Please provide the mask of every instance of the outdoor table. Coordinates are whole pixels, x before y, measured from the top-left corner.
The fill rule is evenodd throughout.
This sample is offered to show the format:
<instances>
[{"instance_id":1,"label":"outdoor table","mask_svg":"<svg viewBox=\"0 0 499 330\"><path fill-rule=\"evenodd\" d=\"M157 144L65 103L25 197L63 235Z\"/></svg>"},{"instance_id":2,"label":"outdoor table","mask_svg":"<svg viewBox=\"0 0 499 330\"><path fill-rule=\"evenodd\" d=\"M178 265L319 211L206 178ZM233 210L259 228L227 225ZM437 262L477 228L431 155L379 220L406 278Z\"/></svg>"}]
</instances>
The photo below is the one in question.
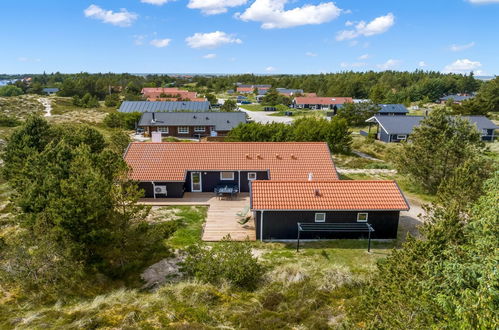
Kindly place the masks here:
<instances>
[{"instance_id":1,"label":"outdoor table","mask_svg":"<svg viewBox=\"0 0 499 330\"><path fill-rule=\"evenodd\" d=\"M220 185L215 188L215 192L219 198L223 197L224 196L229 197L232 199L238 193L238 189L236 186L228 185Z\"/></svg>"}]
</instances>

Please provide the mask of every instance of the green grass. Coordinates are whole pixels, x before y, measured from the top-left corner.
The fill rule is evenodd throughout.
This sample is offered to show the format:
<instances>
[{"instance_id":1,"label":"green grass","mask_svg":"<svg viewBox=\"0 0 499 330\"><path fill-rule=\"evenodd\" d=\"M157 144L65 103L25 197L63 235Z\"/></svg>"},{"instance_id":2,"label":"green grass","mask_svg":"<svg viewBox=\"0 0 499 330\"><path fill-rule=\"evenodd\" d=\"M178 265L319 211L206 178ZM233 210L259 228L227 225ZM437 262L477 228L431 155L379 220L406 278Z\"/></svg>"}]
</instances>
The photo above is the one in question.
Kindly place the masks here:
<instances>
[{"instance_id":1,"label":"green grass","mask_svg":"<svg viewBox=\"0 0 499 330\"><path fill-rule=\"evenodd\" d=\"M197 243L201 241L202 228L206 217L207 207L199 206L171 206L170 209L178 209L179 211L176 215L181 218L178 221L178 230L167 240L167 244L175 248L184 248L187 246Z\"/></svg>"}]
</instances>

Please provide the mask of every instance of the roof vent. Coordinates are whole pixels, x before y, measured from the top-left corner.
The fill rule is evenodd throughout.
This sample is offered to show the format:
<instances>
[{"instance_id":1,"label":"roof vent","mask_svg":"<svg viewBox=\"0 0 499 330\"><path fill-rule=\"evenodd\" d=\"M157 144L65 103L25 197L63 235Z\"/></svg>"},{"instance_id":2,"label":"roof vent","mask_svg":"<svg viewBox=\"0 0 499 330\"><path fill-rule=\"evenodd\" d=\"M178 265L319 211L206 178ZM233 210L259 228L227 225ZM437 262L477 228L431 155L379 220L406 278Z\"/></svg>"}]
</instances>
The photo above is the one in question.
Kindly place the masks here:
<instances>
[{"instance_id":1,"label":"roof vent","mask_svg":"<svg viewBox=\"0 0 499 330\"><path fill-rule=\"evenodd\" d=\"M194 114L193 118L196 119L197 118Z\"/></svg>"},{"instance_id":2,"label":"roof vent","mask_svg":"<svg viewBox=\"0 0 499 330\"><path fill-rule=\"evenodd\" d=\"M293 154L291 154L291 159L297 159L297 157Z\"/></svg>"},{"instance_id":3,"label":"roof vent","mask_svg":"<svg viewBox=\"0 0 499 330\"><path fill-rule=\"evenodd\" d=\"M257 159L263 159L261 155L259 154L257 154Z\"/></svg>"},{"instance_id":4,"label":"roof vent","mask_svg":"<svg viewBox=\"0 0 499 330\"><path fill-rule=\"evenodd\" d=\"M209 117L206 117L206 120L209 120Z\"/></svg>"},{"instance_id":5,"label":"roof vent","mask_svg":"<svg viewBox=\"0 0 499 330\"><path fill-rule=\"evenodd\" d=\"M155 113L153 112L152 114L152 118L151 123L155 123L156 122L155 117Z\"/></svg>"},{"instance_id":6,"label":"roof vent","mask_svg":"<svg viewBox=\"0 0 499 330\"><path fill-rule=\"evenodd\" d=\"M313 179L313 173L309 172L311 173L308 173L308 181L312 181Z\"/></svg>"},{"instance_id":7,"label":"roof vent","mask_svg":"<svg viewBox=\"0 0 499 330\"><path fill-rule=\"evenodd\" d=\"M275 154L276 159L281 159L281 158L280 154Z\"/></svg>"},{"instance_id":8,"label":"roof vent","mask_svg":"<svg viewBox=\"0 0 499 330\"><path fill-rule=\"evenodd\" d=\"M230 123L229 119L228 121L227 119L227 123Z\"/></svg>"},{"instance_id":9,"label":"roof vent","mask_svg":"<svg viewBox=\"0 0 499 330\"><path fill-rule=\"evenodd\" d=\"M251 159L250 155L248 154L245 155L246 159Z\"/></svg>"},{"instance_id":10,"label":"roof vent","mask_svg":"<svg viewBox=\"0 0 499 330\"><path fill-rule=\"evenodd\" d=\"M320 197L321 196L320 191L319 189L315 189L314 192L314 193L316 197Z\"/></svg>"}]
</instances>

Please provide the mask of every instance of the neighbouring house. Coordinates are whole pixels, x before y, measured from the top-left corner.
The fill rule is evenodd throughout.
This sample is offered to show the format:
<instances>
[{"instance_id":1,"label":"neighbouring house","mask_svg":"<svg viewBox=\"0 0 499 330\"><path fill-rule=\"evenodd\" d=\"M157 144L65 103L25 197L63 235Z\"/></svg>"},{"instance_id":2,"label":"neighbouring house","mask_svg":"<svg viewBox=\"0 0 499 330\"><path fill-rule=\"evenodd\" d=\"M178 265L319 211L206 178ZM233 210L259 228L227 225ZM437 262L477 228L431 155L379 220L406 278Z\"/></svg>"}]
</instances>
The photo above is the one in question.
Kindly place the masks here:
<instances>
[{"instance_id":1,"label":"neighbouring house","mask_svg":"<svg viewBox=\"0 0 499 330\"><path fill-rule=\"evenodd\" d=\"M137 126L142 129L149 135L156 131L161 132L163 136L188 137L224 136L235 127L242 123L246 123L246 114L242 112L154 112L147 112L142 114Z\"/></svg>"},{"instance_id":2,"label":"neighbouring house","mask_svg":"<svg viewBox=\"0 0 499 330\"><path fill-rule=\"evenodd\" d=\"M139 187L143 189L147 198L178 198L183 196L184 192L214 192L215 187L221 184L234 185L238 187L239 192L250 192L250 182L257 180L277 180L286 181L307 180L311 174L315 180L337 180L338 176L327 144L322 142L169 142L158 143L138 142L133 142L128 147L124 157L131 170L130 178L139 182Z\"/></svg>"},{"instance_id":3,"label":"neighbouring house","mask_svg":"<svg viewBox=\"0 0 499 330\"><path fill-rule=\"evenodd\" d=\"M59 88L43 88L42 92L45 94L50 96L53 95L57 94L59 92Z\"/></svg>"},{"instance_id":4,"label":"neighbouring house","mask_svg":"<svg viewBox=\"0 0 499 330\"><path fill-rule=\"evenodd\" d=\"M377 104L380 108L379 112L378 110L378 115L405 115L409 112L406 107L402 104Z\"/></svg>"},{"instance_id":5,"label":"neighbouring house","mask_svg":"<svg viewBox=\"0 0 499 330\"><path fill-rule=\"evenodd\" d=\"M368 135L371 131L371 126L375 125L376 129L375 133L378 140L386 142L399 142L407 140L415 127L419 125L421 121L426 117L422 116L380 116L376 115L376 116L369 118L366 122L370 123L368 132L361 132L362 135ZM475 126L481 132L483 141L493 141L495 137L495 130L499 128L499 127L486 117L484 116L463 116L462 118L466 119Z\"/></svg>"},{"instance_id":6,"label":"neighbouring house","mask_svg":"<svg viewBox=\"0 0 499 330\"><path fill-rule=\"evenodd\" d=\"M452 95L448 95L439 99L440 103L443 104L444 104L451 99L454 104L463 104L461 103L472 98L474 98L474 96L473 95L463 94L454 94Z\"/></svg>"},{"instance_id":7,"label":"neighbouring house","mask_svg":"<svg viewBox=\"0 0 499 330\"><path fill-rule=\"evenodd\" d=\"M301 233L301 238L309 239L322 238L358 238L368 234L347 232L320 232L321 224L368 223L373 227L374 231L370 237L381 239L395 239L397 235L400 211L409 210L409 205L395 181L334 180L312 180L310 181L282 181L278 180L260 181L253 181L251 187L251 209L254 215L257 239L264 240L297 239L297 223L317 224L318 231Z\"/></svg>"},{"instance_id":8,"label":"neighbouring house","mask_svg":"<svg viewBox=\"0 0 499 330\"><path fill-rule=\"evenodd\" d=\"M118 111L121 112L168 112L189 111L202 112L211 110L209 101L196 102L198 101L160 101L156 102L146 101L123 101Z\"/></svg>"},{"instance_id":9,"label":"neighbouring house","mask_svg":"<svg viewBox=\"0 0 499 330\"><path fill-rule=\"evenodd\" d=\"M247 85L239 84L236 89L236 92L241 93L253 93L255 89L255 88L259 91L265 92L272 87L270 86L272 85Z\"/></svg>"},{"instance_id":10,"label":"neighbouring house","mask_svg":"<svg viewBox=\"0 0 499 330\"><path fill-rule=\"evenodd\" d=\"M296 97L293 101L293 107L300 109L323 110L337 110L338 106L347 103L352 103L353 99L350 97L311 97L305 96L303 97Z\"/></svg>"},{"instance_id":11,"label":"neighbouring house","mask_svg":"<svg viewBox=\"0 0 499 330\"><path fill-rule=\"evenodd\" d=\"M184 90L175 87L165 88L162 87L158 88L143 88L141 92L144 98L150 101L206 101L206 99L198 97L197 93Z\"/></svg>"},{"instance_id":12,"label":"neighbouring house","mask_svg":"<svg viewBox=\"0 0 499 330\"><path fill-rule=\"evenodd\" d=\"M296 89L280 88L276 88L276 90L279 94L290 97L297 94L303 94L303 90L301 89Z\"/></svg>"}]
</instances>

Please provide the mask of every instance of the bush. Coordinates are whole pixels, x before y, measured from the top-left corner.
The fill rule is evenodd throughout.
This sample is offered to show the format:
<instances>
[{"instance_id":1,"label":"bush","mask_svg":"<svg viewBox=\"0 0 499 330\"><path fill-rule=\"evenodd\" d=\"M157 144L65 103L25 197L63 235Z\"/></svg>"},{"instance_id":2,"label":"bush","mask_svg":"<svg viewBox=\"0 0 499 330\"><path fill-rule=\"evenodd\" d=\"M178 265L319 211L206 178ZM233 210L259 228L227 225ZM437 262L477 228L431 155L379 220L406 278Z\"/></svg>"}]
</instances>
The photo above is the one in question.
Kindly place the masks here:
<instances>
[{"instance_id":1,"label":"bush","mask_svg":"<svg viewBox=\"0 0 499 330\"><path fill-rule=\"evenodd\" d=\"M120 99L118 94L110 94L105 97L104 103L106 107L116 107L119 105L120 101Z\"/></svg>"},{"instance_id":2,"label":"bush","mask_svg":"<svg viewBox=\"0 0 499 330\"><path fill-rule=\"evenodd\" d=\"M237 287L248 289L254 289L262 278L263 272L263 267L252 254L250 242L231 242L230 235L210 249L199 244L191 246L187 249L187 256L181 267L181 271L187 275L212 284L218 285L225 281Z\"/></svg>"},{"instance_id":3,"label":"bush","mask_svg":"<svg viewBox=\"0 0 499 330\"><path fill-rule=\"evenodd\" d=\"M92 94L87 93L82 97L76 96L78 95L73 96L73 105L84 108L96 108L100 106L99 102L97 98L97 97L90 95Z\"/></svg>"},{"instance_id":4,"label":"bush","mask_svg":"<svg viewBox=\"0 0 499 330\"><path fill-rule=\"evenodd\" d=\"M19 120L14 117L12 117L2 114L0 114L0 127L15 127L20 125L21 123Z\"/></svg>"},{"instance_id":5,"label":"bush","mask_svg":"<svg viewBox=\"0 0 499 330\"><path fill-rule=\"evenodd\" d=\"M20 88L12 85L8 85L6 86L0 87L0 96L7 97L14 96L18 96L24 94L23 90Z\"/></svg>"},{"instance_id":6,"label":"bush","mask_svg":"<svg viewBox=\"0 0 499 330\"><path fill-rule=\"evenodd\" d=\"M119 128L128 129L132 130L136 128L135 126L137 122L141 117L141 113L133 112L135 113L126 113L114 112L108 114L104 119L104 123L107 127L114 128Z\"/></svg>"}]
</instances>

